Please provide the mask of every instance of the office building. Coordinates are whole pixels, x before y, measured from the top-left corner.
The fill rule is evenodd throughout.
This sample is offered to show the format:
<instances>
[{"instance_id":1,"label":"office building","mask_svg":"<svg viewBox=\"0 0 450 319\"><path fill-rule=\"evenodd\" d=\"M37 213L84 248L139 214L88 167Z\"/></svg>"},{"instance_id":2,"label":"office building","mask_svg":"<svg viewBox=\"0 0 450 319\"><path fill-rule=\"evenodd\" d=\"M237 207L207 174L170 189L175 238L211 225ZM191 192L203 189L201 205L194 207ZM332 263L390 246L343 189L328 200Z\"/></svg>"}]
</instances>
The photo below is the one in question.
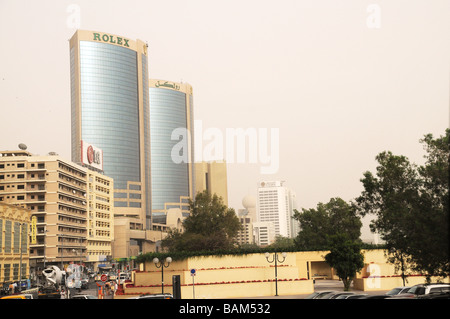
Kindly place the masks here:
<instances>
[{"instance_id":1,"label":"office building","mask_svg":"<svg viewBox=\"0 0 450 319\"><path fill-rule=\"evenodd\" d=\"M71 262L81 263L94 268L100 263L112 259L112 250L111 243L114 234L113 179L97 172L62 158L56 154L43 156L33 155L26 150L0 152L0 202L23 207L29 210L32 217L35 232L30 245L30 264L34 269L43 268L47 265L52 264L61 268Z\"/></svg>"},{"instance_id":2,"label":"office building","mask_svg":"<svg viewBox=\"0 0 450 319\"><path fill-rule=\"evenodd\" d=\"M142 40L132 40L124 37L102 32L82 30L77 30L70 40L71 102L71 134L72 161L78 163L82 161L83 142L93 145L103 150L103 173L114 179L114 207L117 214L139 220L141 229L151 229L150 178L150 143L147 45Z\"/></svg>"},{"instance_id":3,"label":"office building","mask_svg":"<svg viewBox=\"0 0 450 319\"><path fill-rule=\"evenodd\" d=\"M253 230L254 242L257 245L263 247L267 246L275 242L276 236L275 231L275 227L274 222L254 222L252 225Z\"/></svg>"},{"instance_id":4,"label":"office building","mask_svg":"<svg viewBox=\"0 0 450 319\"><path fill-rule=\"evenodd\" d=\"M187 83L181 83L163 80L149 79L150 120L150 134L151 156L150 172L151 176L151 205L155 218L165 209L165 203L180 203L180 197L192 198L194 194L194 185L193 134L193 93L192 86Z\"/></svg>"},{"instance_id":5,"label":"office building","mask_svg":"<svg viewBox=\"0 0 450 319\"><path fill-rule=\"evenodd\" d=\"M283 185L285 181L263 181L258 184L257 195L257 217L259 222L273 222L276 236L280 236L294 238L298 233L298 222L293 219L294 211L296 205L295 194L288 188Z\"/></svg>"},{"instance_id":6,"label":"office building","mask_svg":"<svg viewBox=\"0 0 450 319\"><path fill-rule=\"evenodd\" d=\"M216 194L223 199L224 204L228 207L228 199L227 176L227 169L226 162L212 161L214 162L199 162L195 163L195 187L196 193L201 192L205 190L212 194Z\"/></svg>"}]
</instances>

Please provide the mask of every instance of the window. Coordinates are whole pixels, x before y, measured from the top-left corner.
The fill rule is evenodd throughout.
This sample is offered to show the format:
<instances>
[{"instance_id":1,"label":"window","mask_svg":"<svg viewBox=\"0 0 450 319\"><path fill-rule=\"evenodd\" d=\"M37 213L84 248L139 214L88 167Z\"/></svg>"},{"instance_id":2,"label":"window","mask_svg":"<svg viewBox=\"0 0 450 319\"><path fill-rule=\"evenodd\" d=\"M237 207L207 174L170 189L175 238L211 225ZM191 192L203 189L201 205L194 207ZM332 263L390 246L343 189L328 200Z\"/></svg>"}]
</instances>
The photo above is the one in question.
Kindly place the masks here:
<instances>
[{"instance_id":1,"label":"window","mask_svg":"<svg viewBox=\"0 0 450 319\"><path fill-rule=\"evenodd\" d=\"M17 178L22 179L24 178L24 174L19 174L18 173Z\"/></svg>"}]
</instances>

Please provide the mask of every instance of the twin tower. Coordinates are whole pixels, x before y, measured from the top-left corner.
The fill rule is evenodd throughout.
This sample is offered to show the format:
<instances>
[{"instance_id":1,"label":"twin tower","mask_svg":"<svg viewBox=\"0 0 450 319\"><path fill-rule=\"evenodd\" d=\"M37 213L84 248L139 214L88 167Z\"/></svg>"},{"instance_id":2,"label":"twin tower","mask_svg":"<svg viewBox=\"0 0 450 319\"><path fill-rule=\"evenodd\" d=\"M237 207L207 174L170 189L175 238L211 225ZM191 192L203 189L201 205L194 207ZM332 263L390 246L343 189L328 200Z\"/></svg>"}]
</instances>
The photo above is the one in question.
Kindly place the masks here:
<instances>
[{"instance_id":1,"label":"twin tower","mask_svg":"<svg viewBox=\"0 0 450 319\"><path fill-rule=\"evenodd\" d=\"M146 43L107 33L94 31L78 30L70 40L71 112L71 150L73 162L83 163L83 145L90 145L95 147L101 155L101 166L97 168L114 179L114 213L138 217L146 229L150 229L152 211L163 209L166 202L180 202L180 198L193 197L195 190L193 148L193 137L187 146L188 154L183 155L190 160L184 163L175 163L171 157L172 147L180 141L172 139L172 132L178 128L184 128L193 135L193 93L190 84L149 79L148 62L148 47Z\"/></svg>"}]
</instances>

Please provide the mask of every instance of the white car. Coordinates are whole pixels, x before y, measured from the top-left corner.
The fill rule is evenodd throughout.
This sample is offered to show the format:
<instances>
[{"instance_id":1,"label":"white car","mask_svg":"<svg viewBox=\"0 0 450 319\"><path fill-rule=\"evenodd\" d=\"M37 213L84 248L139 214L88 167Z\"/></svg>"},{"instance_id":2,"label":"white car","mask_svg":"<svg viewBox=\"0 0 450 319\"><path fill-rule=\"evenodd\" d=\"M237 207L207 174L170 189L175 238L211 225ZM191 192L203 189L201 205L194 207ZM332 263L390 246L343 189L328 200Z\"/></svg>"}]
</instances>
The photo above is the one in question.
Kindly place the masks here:
<instances>
[{"instance_id":1,"label":"white car","mask_svg":"<svg viewBox=\"0 0 450 319\"><path fill-rule=\"evenodd\" d=\"M98 297L91 295L74 295L74 296L70 298L72 299L98 299Z\"/></svg>"},{"instance_id":2,"label":"white car","mask_svg":"<svg viewBox=\"0 0 450 319\"><path fill-rule=\"evenodd\" d=\"M122 271L119 275L119 284L121 284L125 282L125 280L128 280L129 278L128 274L123 272Z\"/></svg>"},{"instance_id":3,"label":"white car","mask_svg":"<svg viewBox=\"0 0 450 319\"><path fill-rule=\"evenodd\" d=\"M413 286L407 291L407 292L397 296L392 297L395 298L401 298L399 297L406 298L420 298L423 296L431 294L437 294L441 293L450 292L450 284L421 284Z\"/></svg>"}]
</instances>

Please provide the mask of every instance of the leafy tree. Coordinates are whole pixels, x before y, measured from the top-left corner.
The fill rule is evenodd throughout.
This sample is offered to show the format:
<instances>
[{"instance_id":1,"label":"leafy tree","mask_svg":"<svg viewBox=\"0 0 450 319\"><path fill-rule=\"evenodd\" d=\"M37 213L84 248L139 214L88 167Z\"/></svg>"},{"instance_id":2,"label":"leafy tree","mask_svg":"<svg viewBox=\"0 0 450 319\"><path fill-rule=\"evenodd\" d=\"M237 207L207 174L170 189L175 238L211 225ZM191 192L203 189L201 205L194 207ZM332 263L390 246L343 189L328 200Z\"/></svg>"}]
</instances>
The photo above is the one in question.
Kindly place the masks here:
<instances>
[{"instance_id":1,"label":"leafy tree","mask_svg":"<svg viewBox=\"0 0 450 319\"><path fill-rule=\"evenodd\" d=\"M418 166L410 163L406 157L394 155L390 152L382 152L376 157L378 164L376 176L369 172L365 172L362 181L364 189L360 196L355 200L355 206L361 215L372 214L377 217L370 226L372 231L378 231L382 239L386 242L387 250L390 254L389 260L399 268L408 264L413 271L423 271L430 275L448 276L449 270L448 236L449 198L448 174L449 152L449 136L450 130L446 129L446 135L434 140L430 133L421 140L428 155L424 155L427 160L424 166Z\"/></svg>"},{"instance_id":2,"label":"leafy tree","mask_svg":"<svg viewBox=\"0 0 450 319\"><path fill-rule=\"evenodd\" d=\"M177 230L171 230L166 238L162 242L162 247L171 251L191 251L210 250L229 249L233 247L235 237L241 226L239 221L233 209L227 207L223 202L222 198L205 191L197 194L194 201L190 201L190 216L183 221L184 233Z\"/></svg>"},{"instance_id":3,"label":"leafy tree","mask_svg":"<svg viewBox=\"0 0 450 319\"><path fill-rule=\"evenodd\" d=\"M325 260L331 267L335 269L337 275L343 282L345 291L348 291L353 280L356 275L364 266L364 257L361 251L361 242L353 240L345 233L330 236L330 252L325 256Z\"/></svg>"},{"instance_id":4,"label":"leafy tree","mask_svg":"<svg viewBox=\"0 0 450 319\"><path fill-rule=\"evenodd\" d=\"M294 239L292 238L286 237L279 235L277 235L274 242L270 245L269 244L269 248L277 249L280 250L284 250L289 249L294 247Z\"/></svg>"},{"instance_id":5,"label":"leafy tree","mask_svg":"<svg viewBox=\"0 0 450 319\"><path fill-rule=\"evenodd\" d=\"M316 209L302 209L301 213L296 210L294 214L294 219L298 220L300 224L301 230L295 240L295 244L298 249L305 250L327 250L329 245L329 237L341 233L345 233L349 235L350 239L355 240L359 240L361 233L361 229L362 223L354 208L339 197L335 198L331 198L327 204L319 203Z\"/></svg>"}]
</instances>

